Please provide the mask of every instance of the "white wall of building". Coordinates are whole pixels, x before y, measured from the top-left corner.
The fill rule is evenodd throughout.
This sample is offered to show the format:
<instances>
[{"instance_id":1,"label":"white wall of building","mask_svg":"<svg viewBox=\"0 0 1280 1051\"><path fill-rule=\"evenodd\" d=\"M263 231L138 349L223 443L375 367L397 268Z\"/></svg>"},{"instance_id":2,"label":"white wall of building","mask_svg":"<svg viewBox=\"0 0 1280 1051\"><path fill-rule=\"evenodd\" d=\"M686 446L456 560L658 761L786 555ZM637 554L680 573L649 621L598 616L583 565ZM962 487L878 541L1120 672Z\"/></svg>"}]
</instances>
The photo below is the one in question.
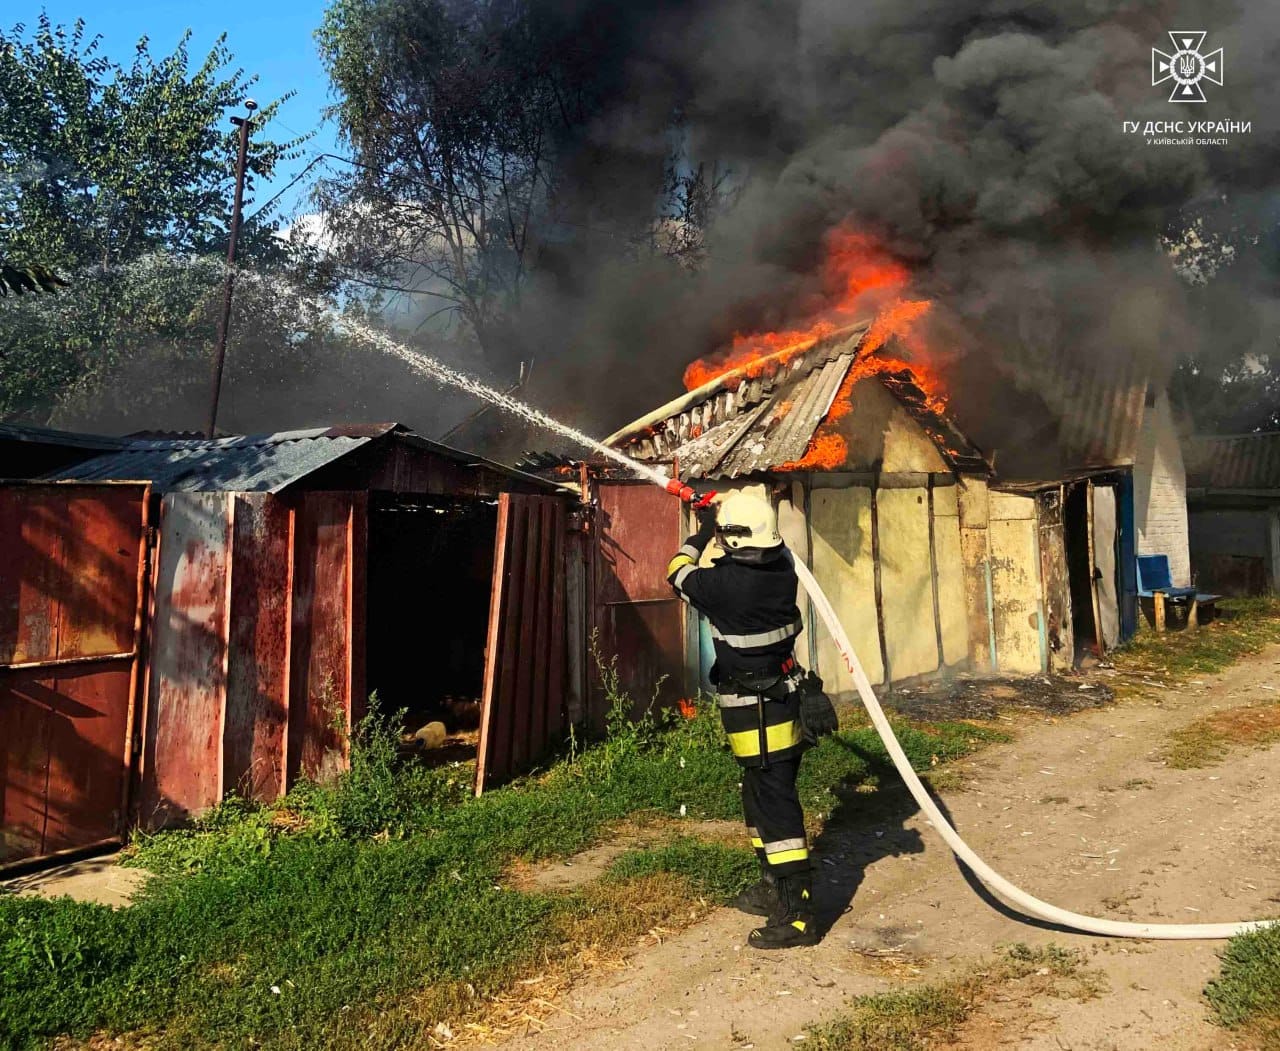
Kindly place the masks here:
<instances>
[{"instance_id":1,"label":"white wall of building","mask_svg":"<svg viewBox=\"0 0 1280 1051\"><path fill-rule=\"evenodd\" d=\"M1133 473L1138 554L1166 554L1169 558L1172 581L1176 586L1190 585L1190 562L1185 469L1175 423L1167 394L1161 390L1154 404L1146 406Z\"/></svg>"}]
</instances>

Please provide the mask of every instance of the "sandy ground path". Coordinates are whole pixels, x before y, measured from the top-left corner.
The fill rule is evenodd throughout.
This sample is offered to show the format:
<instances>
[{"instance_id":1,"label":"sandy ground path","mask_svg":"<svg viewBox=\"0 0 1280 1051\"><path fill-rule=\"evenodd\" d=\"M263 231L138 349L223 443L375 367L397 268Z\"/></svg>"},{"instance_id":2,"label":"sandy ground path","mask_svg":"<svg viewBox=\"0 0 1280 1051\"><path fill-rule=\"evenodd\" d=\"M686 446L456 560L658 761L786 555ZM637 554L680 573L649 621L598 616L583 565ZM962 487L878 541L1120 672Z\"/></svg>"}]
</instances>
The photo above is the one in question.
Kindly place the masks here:
<instances>
[{"instance_id":1,"label":"sandy ground path","mask_svg":"<svg viewBox=\"0 0 1280 1051\"><path fill-rule=\"evenodd\" d=\"M751 918L724 909L664 943L637 952L624 969L583 983L563 997L545 1032L525 1034L509 1045L532 1049L713 1047L795 1048L805 1025L831 1017L855 994L876 993L947 976L1007 943L1055 944L1082 950L1106 978L1108 991L1090 1002L1049 999L991 1004L965 1026L958 1047L993 1048L1201 1051L1247 1046L1214 1025L1200 990L1218 970L1219 943L1111 941L1044 928L977 894L904 791L853 796L840 807L817 844L816 897L830 929L818 947L764 955L742 945ZM1164 767L1157 755L1168 733L1215 709L1275 700L1280 681L1279 645L1155 701L1136 701L1063 719L1020 717L1011 743L988 749L960 767L968 789L943 793L943 799L965 839L1014 883L1055 904L1093 915L1174 922L1221 921L1280 915L1280 748L1236 752L1221 765L1183 772Z\"/></svg>"}]
</instances>

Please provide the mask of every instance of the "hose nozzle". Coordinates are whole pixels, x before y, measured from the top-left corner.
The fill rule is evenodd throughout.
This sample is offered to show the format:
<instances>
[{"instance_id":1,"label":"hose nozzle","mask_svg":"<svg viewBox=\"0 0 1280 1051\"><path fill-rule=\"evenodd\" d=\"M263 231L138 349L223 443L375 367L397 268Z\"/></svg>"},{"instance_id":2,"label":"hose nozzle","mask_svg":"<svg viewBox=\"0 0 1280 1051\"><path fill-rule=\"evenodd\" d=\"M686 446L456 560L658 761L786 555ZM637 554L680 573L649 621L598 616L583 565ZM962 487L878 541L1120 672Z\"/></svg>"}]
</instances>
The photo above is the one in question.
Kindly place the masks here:
<instances>
[{"instance_id":1,"label":"hose nozzle","mask_svg":"<svg viewBox=\"0 0 1280 1051\"><path fill-rule=\"evenodd\" d=\"M678 497L682 502L691 503L696 495L691 487L677 479L673 478L667 482L666 491Z\"/></svg>"},{"instance_id":2,"label":"hose nozzle","mask_svg":"<svg viewBox=\"0 0 1280 1051\"><path fill-rule=\"evenodd\" d=\"M665 487L666 491L676 496L683 502L691 505L694 510L702 510L708 507L717 494L714 490L700 496L694 491L692 487L674 478L667 482Z\"/></svg>"}]
</instances>

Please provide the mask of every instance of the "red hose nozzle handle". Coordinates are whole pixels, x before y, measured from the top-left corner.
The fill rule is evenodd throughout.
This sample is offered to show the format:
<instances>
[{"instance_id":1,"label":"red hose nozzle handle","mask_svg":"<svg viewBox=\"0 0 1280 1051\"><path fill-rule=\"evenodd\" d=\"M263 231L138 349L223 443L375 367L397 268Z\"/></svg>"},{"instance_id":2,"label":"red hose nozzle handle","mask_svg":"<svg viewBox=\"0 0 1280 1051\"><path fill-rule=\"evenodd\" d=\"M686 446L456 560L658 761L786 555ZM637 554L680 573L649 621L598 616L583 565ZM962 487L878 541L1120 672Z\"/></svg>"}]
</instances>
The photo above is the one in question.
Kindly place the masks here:
<instances>
[{"instance_id":1,"label":"red hose nozzle handle","mask_svg":"<svg viewBox=\"0 0 1280 1051\"><path fill-rule=\"evenodd\" d=\"M708 507L717 494L714 490L699 497L691 487L677 479L670 479L665 486L666 491L678 497L681 501L691 505L694 510L702 510Z\"/></svg>"}]
</instances>

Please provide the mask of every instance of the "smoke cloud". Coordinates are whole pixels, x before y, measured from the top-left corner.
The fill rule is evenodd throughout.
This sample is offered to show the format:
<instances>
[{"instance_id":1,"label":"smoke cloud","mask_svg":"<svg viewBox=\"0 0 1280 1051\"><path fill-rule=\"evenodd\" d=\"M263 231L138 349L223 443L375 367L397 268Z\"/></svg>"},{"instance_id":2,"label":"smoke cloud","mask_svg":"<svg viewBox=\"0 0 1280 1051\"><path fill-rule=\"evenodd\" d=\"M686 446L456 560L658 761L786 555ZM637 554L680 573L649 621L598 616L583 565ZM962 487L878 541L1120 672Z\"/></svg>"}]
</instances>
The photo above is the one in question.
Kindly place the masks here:
<instances>
[{"instance_id":1,"label":"smoke cloud","mask_svg":"<svg viewBox=\"0 0 1280 1051\"><path fill-rule=\"evenodd\" d=\"M842 223L865 230L915 269L914 291L935 298L949 334L937 346L949 365L957 420L1006 464L1044 436L1044 411L1063 408L1052 385L1067 382L1073 365L1162 383L1178 354L1238 354L1251 341L1274 337L1242 303L1256 298L1266 277L1236 263L1199 288L1177 272L1179 261L1162 241L1202 214L1234 231L1275 227L1280 9L1215 0L1193 4L1111 0L891 0L853 4L839 0L706 0L693 4L629 4L610 26L613 73L605 86L601 117L581 139L561 146L582 163L573 169L585 227L599 214L629 215L654 207L651 177L671 143L664 131L676 112L687 157L729 170L730 201L713 213L702 266L692 271L658 255L621 253L606 239L578 238L537 275L509 353L538 358L533 393L542 404L606 432L677 394L682 367L726 342L733 333L801 323L814 301L825 234ZM1203 106L1174 105L1150 80L1150 50L1183 24L1207 29L1206 49L1225 48L1226 80ZM1252 131L1223 146L1155 145L1122 130L1122 121L1252 120ZM587 33L599 6L565 0L545 5L549 14ZM992 391L1013 400L993 412ZM1062 466L1027 462L1027 471Z\"/></svg>"}]
</instances>

